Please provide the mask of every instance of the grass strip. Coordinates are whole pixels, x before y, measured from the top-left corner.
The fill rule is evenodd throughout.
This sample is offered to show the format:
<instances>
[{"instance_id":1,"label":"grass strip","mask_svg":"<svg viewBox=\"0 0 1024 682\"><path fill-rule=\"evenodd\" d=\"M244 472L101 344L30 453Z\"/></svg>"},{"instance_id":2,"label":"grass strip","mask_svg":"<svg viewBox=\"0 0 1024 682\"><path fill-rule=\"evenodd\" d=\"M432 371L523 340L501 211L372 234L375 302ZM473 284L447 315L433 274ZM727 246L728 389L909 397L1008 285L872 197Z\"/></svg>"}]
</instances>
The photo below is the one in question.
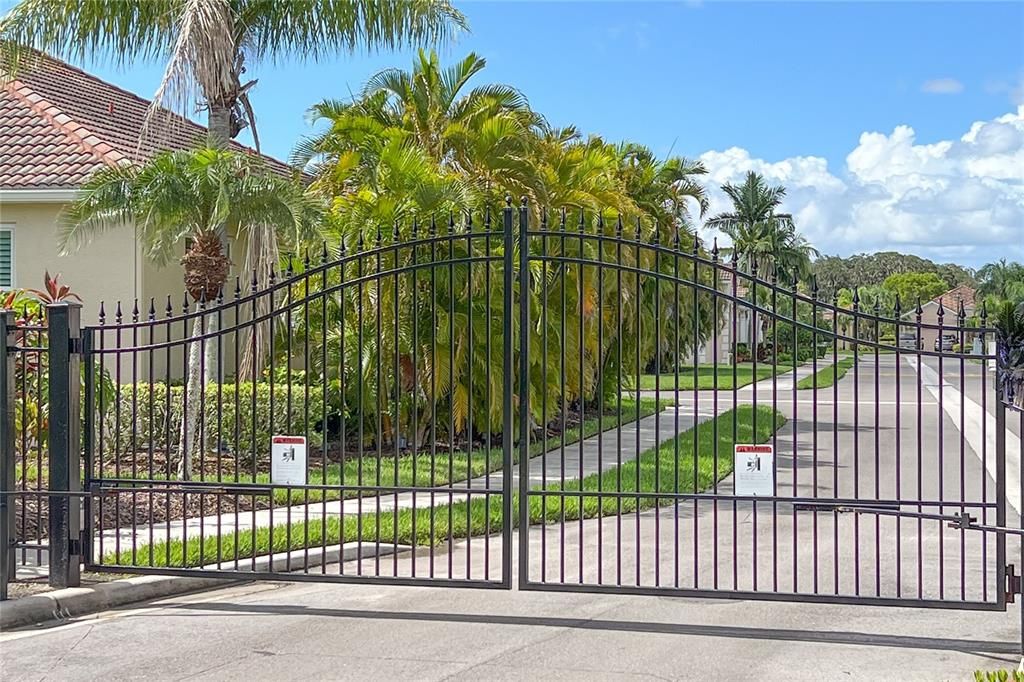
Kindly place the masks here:
<instances>
[{"instance_id":1,"label":"grass strip","mask_svg":"<svg viewBox=\"0 0 1024 682\"><path fill-rule=\"evenodd\" d=\"M677 383L675 372L663 373L659 375L647 374L640 376L639 386L640 390L694 390L709 390L715 388L717 374L717 387L722 390L729 390L749 385L755 381L771 377L776 368L770 363L758 362L755 372L753 363L740 363L735 366L735 382L733 365L722 365L706 364L698 365L696 375L692 366L680 368ZM782 372L791 368L783 367Z\"/></svg>"},{"instance_id":2,"label":"grass strip","mask_svg":"<svg viewBox=\"0 0 1024 682\"><path fill-rule=\"evenodd\" d=\"M641 453L639 457L600 473L548 485L547 490L564 490L566 496L529 496L530 523L539 524L633 512L673 503L672 499L644 497L644 493L699 492L732 472L732 452L734 443L767 443L773 432L785 423L785 416L764 406L743 405L697 426L696 452L692 429ZM499 494L488 503L482 496L448 505L331 518L228 533L202 538L177 539L137 547L134 553L130 549L105 555L101 560L105 565L171 567L194 567L237 558L241 558L354 541L395 543L427 547L456 539L500 532L502 528L502 507ZM616 498L599 496L599 490L636 493L635 497ZM518 526L519 495L513 494L513 527ZM732 436L734 420L738 436L734 442Z\"/></svg>"},{"instance_id":3,"label":"grass strip","mask_svg":"<svg viewBox=\"0 0 1024 682\"><path fill-rule=\"evenodd\" d=\"M853 356L843 358L832 364L819 370L815 374L807 376L797 382L797 389L827 388L832 386L836 382L844 377L849 369L853 367L855 359Z\"/></svg>"}]
</instances>

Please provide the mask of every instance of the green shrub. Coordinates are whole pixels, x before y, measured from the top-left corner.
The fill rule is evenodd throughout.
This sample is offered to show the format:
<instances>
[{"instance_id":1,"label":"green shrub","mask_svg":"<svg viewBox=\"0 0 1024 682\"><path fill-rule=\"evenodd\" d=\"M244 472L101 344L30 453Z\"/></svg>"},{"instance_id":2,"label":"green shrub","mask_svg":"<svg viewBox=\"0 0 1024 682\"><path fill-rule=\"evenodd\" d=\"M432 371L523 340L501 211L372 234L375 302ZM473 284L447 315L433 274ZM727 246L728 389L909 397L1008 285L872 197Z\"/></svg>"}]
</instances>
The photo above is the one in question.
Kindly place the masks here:
<instances>
[{"instance_id":1,"label":"green shrub","mask_svg":"<svg viewBox=\"0 0 1024 682\"><path fill-rule=\"evenodd\" d=\"M776 356L776 364L792 364L792 355L787 352L779 352Z\"/></svg>"},{"instance_id":2,"label":"green shrub","mask_svg":"<svg viewBox=\"0 0 1024 682\"><path fill-rule=\"evenodd\" d=\"M322 444L320 424L324 416L323 386L309 386L308 413L305 385L291 385L291 409L289 413L289 385L275 383L272 394L269 383L244 382L239 384L207 384L201 395L188 395L189 401L202 400L201 428L208 448L216 448L218 436L220 445L243 455L254 450L258 453L269 453L271 436L277 434L306 435L310 444ZM105 451L121 452L147 449L166 450L168 443L177 450L184 411L184 387L167 385L158 382L151 385L146 383L120 386L115 403L104 408L103 433ZM235 431L236 418L238 423L237 439ZM338 411L329 407L329 413ZM273 411L270 403L273 394Z\"/></svg>"}]
</instances>

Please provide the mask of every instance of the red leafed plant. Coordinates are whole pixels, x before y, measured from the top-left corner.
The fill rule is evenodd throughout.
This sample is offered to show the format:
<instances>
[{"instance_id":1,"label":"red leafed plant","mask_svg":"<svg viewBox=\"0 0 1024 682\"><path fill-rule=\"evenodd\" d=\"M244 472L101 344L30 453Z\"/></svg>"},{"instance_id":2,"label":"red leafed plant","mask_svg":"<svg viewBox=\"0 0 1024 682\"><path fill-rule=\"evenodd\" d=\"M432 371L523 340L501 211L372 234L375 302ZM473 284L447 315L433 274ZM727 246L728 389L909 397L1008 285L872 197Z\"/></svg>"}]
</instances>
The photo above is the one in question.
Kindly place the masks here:
<instances>
[{"instance_id":1,"label":"red leafed plant","mask_svg":"<svg viewBox=\"0 0 1024 682\"><path fill-rule=\"evenodd\" d=\"M81 302L82 299L76 294L72 292L70 286L59 282L60 276L60 272L52 277L47 270L44 276L44 290L29 289L28 291L33 294L44 304L49 304L64 301L73 298Z\"/></svg>"}]
</instances>

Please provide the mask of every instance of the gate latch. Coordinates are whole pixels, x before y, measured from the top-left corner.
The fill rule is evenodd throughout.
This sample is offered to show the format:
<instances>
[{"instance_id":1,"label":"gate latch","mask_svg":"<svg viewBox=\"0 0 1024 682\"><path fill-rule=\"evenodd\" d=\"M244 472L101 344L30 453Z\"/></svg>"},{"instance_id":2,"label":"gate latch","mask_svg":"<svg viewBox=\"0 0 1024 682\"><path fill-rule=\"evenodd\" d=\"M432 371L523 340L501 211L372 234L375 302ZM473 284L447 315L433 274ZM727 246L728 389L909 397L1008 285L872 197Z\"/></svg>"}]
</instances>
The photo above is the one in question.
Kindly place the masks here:
<instances>
[{"instance_id":1,"label":"gate latch","mask_svg":"<svg viewBox=\"0 0 1024 682\"><path fill-rule=\"evenodd\" d=\"M1015 603L1015 595L1022 594L1022 583L1021 576L1016 574L1014 565L1011 564L1006 567L1006 577L1007 581L1006 590L1006 603Z\"/></svg>"},{"instance_id":2,"label":"gate latch","mask_svg":"<svg viewBox=\"0 0 1024 682\"><path fill-rule=\"evenodd\" d=\"M977 519L966 513L954 513L953 516L954 520L949 522L948 525L951 528L963 530L971 530L973 525L977 522Z\"/></svg>"}]
</instances>

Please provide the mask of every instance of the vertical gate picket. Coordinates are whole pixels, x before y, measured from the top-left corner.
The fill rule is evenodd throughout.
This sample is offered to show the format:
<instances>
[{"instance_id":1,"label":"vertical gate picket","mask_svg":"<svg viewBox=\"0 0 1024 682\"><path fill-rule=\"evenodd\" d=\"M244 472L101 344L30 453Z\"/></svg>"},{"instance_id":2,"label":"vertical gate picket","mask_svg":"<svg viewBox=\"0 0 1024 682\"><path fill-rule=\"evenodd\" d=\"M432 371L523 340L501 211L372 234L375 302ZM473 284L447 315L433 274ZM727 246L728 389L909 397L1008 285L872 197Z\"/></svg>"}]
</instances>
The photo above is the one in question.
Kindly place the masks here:
<instances>
[{"instance_id":1,"label":"vertical gate picket","mask_svg":"<svg viewBox=\"0 0 1024 682\"><path fill-rule=\"evenodd\" d=\"M529 578L529 500L527 495L529 488L529 438L530 434L529 377L529 335L530 329L528 216L525 198L519 209L519 256L518 273L519 295L518 373L519 415L518 431L519 459L519 583L522 587ZM505 209L506 269L506 310L508 315L512 309L511 259L513 251L512 218L512 198L507 196ZM510 360L512 354L511 318L507 317L506 353ZM505 500L512 500L511 472L506 479ZM511 404L504 425L512 432ZM511 384L512 371L509 363L507 384ZM512 518L510 513L506 527L510 527ZM512 435L507 440L511 443ZM511 463L511 457L506 462Z\"/></svg>"}]
</instances>

